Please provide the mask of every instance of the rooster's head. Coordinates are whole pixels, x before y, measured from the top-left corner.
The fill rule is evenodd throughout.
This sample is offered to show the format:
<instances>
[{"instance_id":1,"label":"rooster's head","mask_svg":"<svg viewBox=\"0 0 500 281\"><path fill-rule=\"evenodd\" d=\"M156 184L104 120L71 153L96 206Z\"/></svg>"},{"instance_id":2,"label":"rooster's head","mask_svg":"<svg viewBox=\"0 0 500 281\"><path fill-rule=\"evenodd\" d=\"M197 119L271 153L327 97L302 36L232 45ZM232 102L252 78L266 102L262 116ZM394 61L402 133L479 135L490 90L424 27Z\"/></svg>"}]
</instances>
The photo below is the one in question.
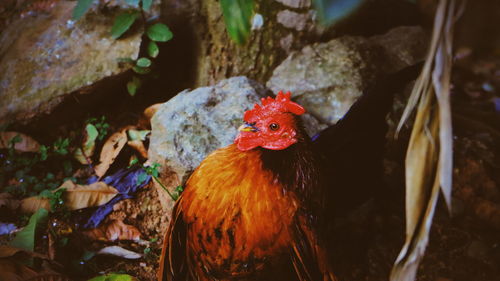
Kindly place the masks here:
<instances>
[{"instance_id":1,"label":"rooster's head","mask_svg":"<svg viewBox=\"0 0 500 281\"><path fill-rule=\"evenodd\" d=\"M243 118L245 123L239 128L240 134L235 138L235 143L240 150L245 151L258 147L275 150L281 150L285 149L298 141L297 136L298 132L297 123L294 115L301 115L305 113L305 109L298 104L290 100L291 92L284 94L280 91L275 99L270 97L260 99L263 105L255 104L253 109L246 111Z\"/></svg>"}]
</instances>

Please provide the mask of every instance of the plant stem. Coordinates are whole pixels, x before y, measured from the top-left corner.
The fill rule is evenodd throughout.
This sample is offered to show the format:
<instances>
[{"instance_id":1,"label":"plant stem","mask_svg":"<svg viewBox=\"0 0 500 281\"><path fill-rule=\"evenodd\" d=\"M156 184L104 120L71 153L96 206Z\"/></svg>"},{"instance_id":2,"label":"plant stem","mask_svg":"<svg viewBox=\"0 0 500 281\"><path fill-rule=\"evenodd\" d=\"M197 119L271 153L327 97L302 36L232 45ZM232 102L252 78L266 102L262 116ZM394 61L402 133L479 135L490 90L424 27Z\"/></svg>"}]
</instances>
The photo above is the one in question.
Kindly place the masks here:
<instances>
[{"instance_id":1,"label":"plant stem","mask_svg":"<svg viewBox=\"0 0 500 281\"><path fill-rule=\"evenodd\" d=\"M152 176L155 180L168 194L172 199L172 200L176 201L176 199L173 195L167 188L167 187L162 184L158 177L157 177L153 175Z\"/></svg>"}]
</instances>

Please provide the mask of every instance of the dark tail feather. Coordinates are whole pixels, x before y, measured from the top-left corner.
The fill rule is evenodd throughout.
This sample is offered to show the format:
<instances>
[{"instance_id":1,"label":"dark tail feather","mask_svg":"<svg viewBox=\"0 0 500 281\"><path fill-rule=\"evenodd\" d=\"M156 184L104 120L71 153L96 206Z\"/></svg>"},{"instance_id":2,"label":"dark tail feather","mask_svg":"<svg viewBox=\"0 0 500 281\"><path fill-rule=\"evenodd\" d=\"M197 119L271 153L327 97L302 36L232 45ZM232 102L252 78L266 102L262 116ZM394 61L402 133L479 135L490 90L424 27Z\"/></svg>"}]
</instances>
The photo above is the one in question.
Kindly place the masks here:
<instances>
[{"instance_id":1,"label":"dark tail feather","mask_svg":"<svg viewBox=\"0 0 500 281\"><path fill-rule=\"evenodd\" d=\"M328 176L328 203L336 213L343 213L374 195L378 188L382 186L382 164L387 128L386 116L391 109L394 94L403 90L406 85L417 77L422 67L422 62L413 66L408 67L394 74L386 76L380 80L372 87L366 90L363 96L353 104L345 116L334 125L321 132L314 139L315 150L323 157L323 167L328 170L324 173Z\"/></svg>"}]
</instances>

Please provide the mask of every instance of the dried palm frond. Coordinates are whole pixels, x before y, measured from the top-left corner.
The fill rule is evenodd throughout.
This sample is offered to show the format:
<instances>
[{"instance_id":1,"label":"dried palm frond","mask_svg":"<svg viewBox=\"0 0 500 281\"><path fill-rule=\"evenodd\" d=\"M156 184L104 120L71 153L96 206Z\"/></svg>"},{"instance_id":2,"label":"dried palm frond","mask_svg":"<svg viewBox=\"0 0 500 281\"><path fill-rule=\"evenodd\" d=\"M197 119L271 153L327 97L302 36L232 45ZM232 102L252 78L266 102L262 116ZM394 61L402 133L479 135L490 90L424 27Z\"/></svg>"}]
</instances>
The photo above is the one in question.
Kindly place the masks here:
<instances>
[{"instance_id":1,"label":"dried palm frond","mask_svg":"<svg viewBox=\"0 0 500 281\"><path fill-rule=\"evenodd\" d=\"M416 115L406 156L406 236L405 243L395 263L390 276L390 281L414 281L419 263L424 254L428 239L434 213L440 189L447 205L451 209L452 165L452 146L453 142L450 101L450 83L452 63L452 48L454 24L464 7L464 1L458 0L439 0L435 18L431 43L423 69L415 84L413 90L398 127L398 131L416 107Z\"/></svg>"}]
</instances>

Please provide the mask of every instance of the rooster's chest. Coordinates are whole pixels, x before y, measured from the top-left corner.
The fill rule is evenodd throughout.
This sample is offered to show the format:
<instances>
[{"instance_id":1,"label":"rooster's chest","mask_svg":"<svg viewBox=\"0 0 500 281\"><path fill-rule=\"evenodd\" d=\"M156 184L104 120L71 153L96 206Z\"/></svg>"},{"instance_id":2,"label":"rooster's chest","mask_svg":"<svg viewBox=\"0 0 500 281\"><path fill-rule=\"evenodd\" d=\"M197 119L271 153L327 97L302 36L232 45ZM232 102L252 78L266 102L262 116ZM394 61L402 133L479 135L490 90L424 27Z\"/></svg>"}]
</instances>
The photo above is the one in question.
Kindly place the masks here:
<instances>
[{"instance_id":1,"label":"rooster's chest","mask_svg":"<svg viewBox=\"0 0 500 281\"><path fill-rule=\"evenodd\" d=\"M247 173L243 175L232 175L232 177L214 177L199 180L197 186L184 194L184 219L187 224L187 244L191 258L204 273L219 279L225 278L229 275L235 277L249 275L265 269L267 265L277 262L278 257L285 255L288 251L291 239L290 228L298 205L293 194L285 192L280 184L276 181L265 171L256 171L252 173Z\"/></svg>"}]
</instances>

